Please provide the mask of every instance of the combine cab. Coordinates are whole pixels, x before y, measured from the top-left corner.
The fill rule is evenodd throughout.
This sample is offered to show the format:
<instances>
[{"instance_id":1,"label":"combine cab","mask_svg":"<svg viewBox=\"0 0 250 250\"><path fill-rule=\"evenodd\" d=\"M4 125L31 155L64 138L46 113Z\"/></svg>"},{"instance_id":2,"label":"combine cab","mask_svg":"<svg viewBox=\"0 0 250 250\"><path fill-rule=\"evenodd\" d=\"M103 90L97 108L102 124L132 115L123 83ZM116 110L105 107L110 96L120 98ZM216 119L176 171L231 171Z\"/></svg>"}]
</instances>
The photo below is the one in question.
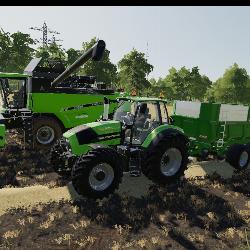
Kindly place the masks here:
<instances>
[{"instance_id":1,"label":"combine cab","mask_svg":"<svg viewBox=\"0 0 250 250\"><path fill-rule=\"evenodd\" d=\"M30 143L34 146L40 148L46 148L51 146L62 134L65 131L80 124L96 121L102 113L103 101L104 95L110 99L110 116L116 107L116 103L112 103L120 94L111 89L107 89L104 84L96 84L96 78L92 76L80 76L72 75L75 71L89 59L97 61L101 59L105 46L105 42L100 40L94 46L85 53L74 63L69 68L65 69L62 64L54 63L47 67L41 67L41 58L36 58L32 60L26 68L23 74L11 73L0 73L1 111L2 116L4 117L6 129L21 128L24 132L25 141Z\"/></svg>"}]
</instances>

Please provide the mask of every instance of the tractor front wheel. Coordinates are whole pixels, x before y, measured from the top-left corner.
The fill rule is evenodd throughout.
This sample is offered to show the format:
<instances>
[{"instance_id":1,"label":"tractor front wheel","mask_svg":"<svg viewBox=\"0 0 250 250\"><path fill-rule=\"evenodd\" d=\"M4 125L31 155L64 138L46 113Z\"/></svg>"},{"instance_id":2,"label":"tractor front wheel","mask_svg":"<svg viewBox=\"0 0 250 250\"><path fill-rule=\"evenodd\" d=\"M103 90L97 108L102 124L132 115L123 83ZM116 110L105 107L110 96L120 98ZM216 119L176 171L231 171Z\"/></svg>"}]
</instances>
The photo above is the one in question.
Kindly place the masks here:
<instances>
[{"instance_id":1,"label":"tractor front wheel","mask_svg":"<svg viewBox=\"0 0 250 250\"><path fill-rule=\"evenodd\" d=\"M83 155L79 157L72 169L72 184L75 189L80 195L96 199L101 199L108 196L116 190L121 182L123 174L123 166L120 160L120 155L114 150L110 148L98 148L90 151L87 155Z\"/></svg>"},{"instance_id":2,"label":"tractor front wheel","mask_svg":"<svg viewBox=\"0 0 250 250\"><path fill-rule=\"evenodd\" d=\"M144 174L150 179L155 182L162 185L178 180L184 173L186 169L188 162L188 151L186 143L181 137L176 137L172 137L163 139L156 145L148 153L145 160L145 164L142 169Z\"/></svg>"}]
</instances>

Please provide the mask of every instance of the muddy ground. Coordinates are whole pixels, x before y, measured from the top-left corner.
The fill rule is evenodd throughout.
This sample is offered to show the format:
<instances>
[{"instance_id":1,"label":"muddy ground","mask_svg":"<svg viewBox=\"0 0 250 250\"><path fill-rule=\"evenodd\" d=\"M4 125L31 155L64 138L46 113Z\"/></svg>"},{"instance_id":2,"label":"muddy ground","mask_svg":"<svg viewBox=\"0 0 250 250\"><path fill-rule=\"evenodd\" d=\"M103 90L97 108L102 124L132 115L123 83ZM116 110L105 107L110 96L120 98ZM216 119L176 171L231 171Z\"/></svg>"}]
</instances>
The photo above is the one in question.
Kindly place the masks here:
<instances>
[{"instance_id":1,"label":"muddy ground","mask_svg":"<svg viewBox=\"0 0 250 250\"><path fill-rule=\"evenodd\" d=\"M21 140L17 133L12 132L9 139L11 143L0 155L0 183L1 187L0 194L0 249L250 249L250 168L240 173L235 172L223 162L207 162L191 164L186 174L186 178L178 183L162 188L148 181L145 177L131 178L125 175L119 191L103 201L97 201L81 198L74 193L69 179L58 176L47 163L46 157L47 153L36 151L26 151L21 148Z\"/></svg>"}]
</instances>

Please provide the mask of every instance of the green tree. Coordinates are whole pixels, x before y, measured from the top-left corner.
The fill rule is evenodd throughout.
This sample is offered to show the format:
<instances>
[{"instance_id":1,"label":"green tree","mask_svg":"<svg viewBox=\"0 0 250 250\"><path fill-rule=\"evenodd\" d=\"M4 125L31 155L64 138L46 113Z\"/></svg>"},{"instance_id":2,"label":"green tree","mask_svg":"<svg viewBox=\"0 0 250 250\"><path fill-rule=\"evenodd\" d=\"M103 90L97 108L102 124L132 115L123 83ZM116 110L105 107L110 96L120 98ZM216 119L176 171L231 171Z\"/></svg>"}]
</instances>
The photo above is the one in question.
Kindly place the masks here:
<instances>
[{"instance_id":1,"label":"green tree","mask_svg":"<svg viewBox=\"0 0 250 250\"><path fill-rule=\"evenodd\" d=\"M194 99L202 101L204 99L207 89L212 85L212 81L206 76L204 75L200 75L198 67L193 67L190 73L189 93L190 97L188 98L193 99Z\"/></svg>"},{"instance_id":2,"label":"green tree","mask_svg":"<svg viewBox=\"0 0 250 250\"><path fill-rule=\"evenodd\" d=\"M220 102L231 103L241 103L245 104L250 103L250 80L246 70L247 69L241 68L235 63L235 64L225 70L225 72L222 77L217 80L209 90L207 93L208 99Z\"/></svg>"},{"instance_id":3,"label":"green tree","mask_svg":"<svg viewBox=\"0 0 250 250\"><path fill-rule=\"evenodd\" d=\"M194 67L190 70L185 67L183 67L179 70L173 67L169 71L168 75L164 79L161 78L157 81L160 88L164 93L166 98L170 100L178 99L179 100L198 100L202 101L203 100L207 90L211 85L212 83L207 76L203 75L204 76L200 75L198 67Z\"/></svg>"},{"instance_id":4,"label":"green tree","mask_svg":"<svg viewBox=\"0 0 250 250\"><path fill-rule=\"evenodd\" d=\"M147 75L153 70L153 66L152 65L148 63L147 59L145 58L145 54L137 51L138 50L133 49L133 50L124 56L118 63L119 73L118 72L119 81L119 85L127 90L131 90L131 88L135 88L140 92L141 92L152 85L150 83L147 79Z\"/></svg>"},{"instance_id":5,"label":"green tree","mask_svg":"<svg viewBox=\"0 0 250 250\"><path fill-rule=\"evenodd\" d=\"M71 48L66 51L67 57L67 64L68 66L74 63L81 55L81 54L80 50L76 50L72 48Z\"/></svg>"},{"instance_id":6,"label":"green tree","mask_svg":"<svg viewBox=\"0 0 250 250\"><path fill-rule=\"evenodd\" d=\"M11 57L10 57L12 42L11 43L10 33L8 32L4 32L2 28L0 31L0 71L8 71L8 67L9 63Z\"/></svg>"},{"instance_id":7,"label":"green tree","mask_svg":"<svg viewBox=\"0 0 250 250\"><path fill-rule=\"evenodd\" d=\"M105 50L102 59L99 61L88 60L83 66L83 70L81 72L87 75L89 75L96 76L96 80L100 82L103 82L107 84L112 84L110 85L116 86L117 74L117 69L116 65L111 62L109 57L110 53L110 51L106 49ZM84 42L82 48L83 46L83 51L85 51L92 47L97 41L97 37L93 37L90 42Z\"/></svg>"},{"instance_id":8,"label":"green tree","mask_svg":"<svg viewBox=\"0 0 250 250\"><path fill-rule=\"evenodd\" d=\"M12 34L8 33L10 32L4 32L1 28L0 33L0 70L2 71L17 72L22 72L32 58L34 54L35 48L34 50L31 46L35 44L35 41L31 38L29 34L27 34L20 32L19 31Z\"/></svg>"},{"instance_id":9,"label":"green tree","mask_svg":"<svg viewBox=\"0 0 250 250\"><path fill-rule=\"evenodd\" d=\"M65 65L66 66L67 64L66 59L66 55L64 49L62 49L60 45L58 45L55 41L47 46L43 46L38 48L36 52L36 57L42 57L41 65L45 66L49 66L47 65L54 62L59 62Z\"/></svg>"}]
</instances>

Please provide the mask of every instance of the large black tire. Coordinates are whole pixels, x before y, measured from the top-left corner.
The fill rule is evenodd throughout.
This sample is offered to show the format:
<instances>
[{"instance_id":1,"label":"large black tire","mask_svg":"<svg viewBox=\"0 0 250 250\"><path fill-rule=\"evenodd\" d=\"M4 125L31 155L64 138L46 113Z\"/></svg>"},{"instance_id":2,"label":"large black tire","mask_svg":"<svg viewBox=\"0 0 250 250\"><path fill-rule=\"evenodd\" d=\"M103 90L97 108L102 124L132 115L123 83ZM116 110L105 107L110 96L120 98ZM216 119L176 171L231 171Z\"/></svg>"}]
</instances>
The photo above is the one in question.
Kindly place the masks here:
<instances>
[{"instance_id":1,"label":"large black tire","mask_svg":"<svg viewBox=\"0 0 250 250\"><path fill-rule=\"evenodd\" d=\"M234 144L230 146L226 154L226 161L237 170L242 170L246 169L249 163L250 159L250 151L247 146L240 144Z\"/></svg>"},{"instance_id":2,"label":"large black tire","mask_svg":"<svg viewBox=\"0 0 250 250\"><path fill-rule=\"evenodd\" d=\"M52 166L55 172L62 176L70 176L71 172L72 169L76 159L76 157L70 155L69 152L69 146L65 138L63 137L62 137L58 140L57 140L50 150L49 157L49 162Z\"/></svg>"},{"instance_id":3,"label":"large black tire","mask_svg":"<svg viewBox=\"0 0 250 250\"><path fill-rule=\"evenodd\" d=\"M175 136L169 137L163 139L156 145L150 150L146 154L145 163L142 167L143 172L149 179L158 184L163 185L177 181L180 177L184 175L184 171L186 170L188 162L188 151L186 143L184 139L180 136ZM170 164L176 160L173 164L177 164L171 168L173 172L167 173L164 169L164 164ZM173 157L176 151L176 158Z\"/></svg>"},{"instance_id":4,"label":"large black tire","mask_svg":"<svg viewBox=\"0 0 250 250\"><path fill-rule=\"evenodd\" d=\"M110 148L98 148L90 151L87 155L83 155L79 157L72 169L72 184L76 191L81 195L89 198L100 199L108 196L116 190L119 186L122 180L123 172L123 165L120 160L120 155L114 150ZM99 165L101 170L103 165L105 167L108 166L107 170L99 171L93 178L93 174ZM99 186L99 190L93 186L94 180ZM107 186L104 189L105 182ZM111 177L113 172L113 178ZM103 183L103 186L100 185ZM100 183L97 182L100 181Z\"/></svg>"},{"instance_id":5,"label":"large black tire","mask_svg":"<svg viewBox=\"0 0 250 250\"><path fill-rule=\"evenodd\" d=\"M34 147L38 149L48 149L62 136L63 130L61 126L58 121L55 118L43 116L41 117L34 118L33 129L33 135ZM48 140L46 136L46 131L48 131L47 136L48 134ZM51 137L49 137L49 136L51 132Z\"/></svg>"}]
</instances>

